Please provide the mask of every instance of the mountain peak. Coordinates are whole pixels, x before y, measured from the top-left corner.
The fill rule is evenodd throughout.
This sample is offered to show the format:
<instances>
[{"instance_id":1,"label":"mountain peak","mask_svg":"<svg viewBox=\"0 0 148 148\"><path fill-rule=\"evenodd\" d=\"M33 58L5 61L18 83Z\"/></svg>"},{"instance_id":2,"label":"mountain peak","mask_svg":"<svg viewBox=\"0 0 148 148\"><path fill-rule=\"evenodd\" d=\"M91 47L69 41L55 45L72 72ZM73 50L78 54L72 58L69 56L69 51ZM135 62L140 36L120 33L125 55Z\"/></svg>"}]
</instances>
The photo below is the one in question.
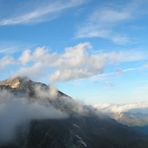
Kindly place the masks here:
<instances>
[{"instance_id":1,"label":"mountain peak","mask_svg":"<svg viewBox=\"0 0 148 148\"><path fill-rule=\"evenodd\" d=\"M24 82L25 82L29 81L27 82L32 81L27 77L22 77L18 76L16 77L15 77L1 81L0 82L0 86L11 87L9 88L16 89L20 87L20 85Z\"/></svg>"}]
</instances>

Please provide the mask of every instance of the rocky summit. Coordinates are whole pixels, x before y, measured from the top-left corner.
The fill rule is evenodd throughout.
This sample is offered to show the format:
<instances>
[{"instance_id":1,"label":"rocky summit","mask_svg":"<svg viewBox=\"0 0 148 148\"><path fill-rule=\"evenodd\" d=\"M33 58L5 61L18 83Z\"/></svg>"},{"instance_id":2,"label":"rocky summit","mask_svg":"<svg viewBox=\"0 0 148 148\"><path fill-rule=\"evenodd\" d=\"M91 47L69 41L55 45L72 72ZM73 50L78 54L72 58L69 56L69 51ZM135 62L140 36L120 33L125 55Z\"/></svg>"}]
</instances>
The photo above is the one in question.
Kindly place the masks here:
<instances>
[{"instance_id":1,"label":"rocky summit","mask_svg":"<svg viewBox=\"0 0 148 148\"><path fill-rule=\"evenodd\" d=\"M46 85L39 82L34 82L27 77L13 77L15 78L11 78L6 80L0 81L0 89L6 89L13 90L17 90L19 91L23 89L25 90L30 89L33 85L36 86L34 85L42 86L46 86Z\"/></svg>"},{"instance_id":2,"label":"rocky summit","mask_svg":"<svg viewBox=\"0 0 148 148\"><path fill-rule=\"evenodd\" d=\"M96 111L93 107L82 104L76 101L71 97L58 90L51 87L45 84L39 82L35 82L25 77L16 77L11 79L5 80L0 82L0 108L1 112L0 116L0 141L2 141L0 144L0 148L148 148L148 139L147 135L140 133L136 130L125 125L121 124L105 115ZM7 135L7 136L14 135L8 139L3 135ZM4 131L5 127L12 129ZM5 124L10 120L9 124ZM16 134L9 133L10 131ZM14 109L16 112L12 113ZM10 119L9 113L12 117ZM3 110L6 112L2 112Z\"/></svg>"},{"instance_id":3,"label":"rocky summit","mask_svg":"<svg viewBox=\"0 0 148 148\"><path fill-rule=\"evenodd\" d=\"M20 87L21 81L23 79L18 78L14 78L14 79L5 80L0 82L0 87L4 87L2 86L13 88L11 89L16 89Z\"/></svg>"}]
</instances>

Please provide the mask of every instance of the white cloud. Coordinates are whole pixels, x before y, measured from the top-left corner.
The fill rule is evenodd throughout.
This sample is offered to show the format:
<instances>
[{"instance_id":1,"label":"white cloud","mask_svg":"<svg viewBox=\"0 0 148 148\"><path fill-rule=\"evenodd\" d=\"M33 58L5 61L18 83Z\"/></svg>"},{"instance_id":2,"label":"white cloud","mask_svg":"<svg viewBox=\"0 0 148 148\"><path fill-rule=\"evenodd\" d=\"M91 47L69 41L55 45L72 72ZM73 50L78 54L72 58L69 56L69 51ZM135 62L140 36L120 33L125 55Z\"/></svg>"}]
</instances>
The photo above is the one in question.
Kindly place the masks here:
<instances>
[{"instance_id":1,"label":"white cloud","mask_svg":"<svg viewBox=\"0 0 148 148\"><path fill-rule=\"evenodd\" d=\"M55 16L59 15L59 14L65 10L78 6L86 2L85 0L60 0L62 1L58 0L52 1L46 0L48 1L40 2L38 7L37 5L36 8L31 8L34 3L30 3L30 11L28 11L28 6L26 9L24 13L21 13L17 15L1 19L0 20L0 26L10 25L21 24L26 24L30 23L37 22L45 21L45 17L48 20L55 18ZM20 12L16 12L14 13L18 13Z\"/></svg>"},{"instance_id":2,"label":"white cloud","mask_svg":"<svg viewBox=\"0 0 148 148\"><path fill-rule=\"evenodd\" d=\"M17 72L14 74L17 75L28 76L32 78L32 79L36 79L49 76L49 80L52 82L59 81L67 81L71 80L82 79L91 78L95 80L99 79L103 76L107 74L103 72L105 69L113 65L124 63L128 63L140 61L147 59L147 53L138 51L130 50L123 51L97 52L93 53L92 50L94 50L92 46L89 42L83 42L85 43L80 43L72 47L64 48L66 49L62 52L64 53L59 53L50 51L46 48L42 47L39 47L32 51L28 49L26 49L14 62L13 57L3 57L0 61L0 67L4 67L13 63L18 65L17 66L19 67ZM121 69L122 72L137 70L139 69L137 68L133 68L135 69ZM114 73L116 72L112 72L110 73Z\"/></svg>"},{"instance_id":3,"label":"white cloud","mask_svg":"<svg viewBox=\"0 0 148 148\"><path fill-rule=\"evenodd\" d=\"M31 59L31 51L28 49L24 51L20 57L19 60L22 64L24 64L28 63Z\"/></svg>"},{"instance_id":4,"label":"white cloud","mask_svg":"<svg viewBox=\"0 0 148 148\"><path fill-rule=\"evenodd\" d=\"M50 74L49 80L52 81L60 81L58 80L62 81L65 81L78 79L83 78L83 79L88 77L92 77L90 76L94 75L94 73L89 71L90 70L82 68L80 69L70 69L58 70L54 73L51 75Z\"/></svg>"},{"instance_id":5,"label":"white cloud","mask_svg":"<svg viewBox=\"0 0 148 148\"><path fill-rule=\"evenodd\" d=\"M22 66L19 70L15 75L17 76L21 75L22 76L27 76L33 78L37 78L41 77L42 73L43 73L45 68L44 67L41 63L34 63L34 64L29 66L23 67Z\"/></svg>"}]
</instances>

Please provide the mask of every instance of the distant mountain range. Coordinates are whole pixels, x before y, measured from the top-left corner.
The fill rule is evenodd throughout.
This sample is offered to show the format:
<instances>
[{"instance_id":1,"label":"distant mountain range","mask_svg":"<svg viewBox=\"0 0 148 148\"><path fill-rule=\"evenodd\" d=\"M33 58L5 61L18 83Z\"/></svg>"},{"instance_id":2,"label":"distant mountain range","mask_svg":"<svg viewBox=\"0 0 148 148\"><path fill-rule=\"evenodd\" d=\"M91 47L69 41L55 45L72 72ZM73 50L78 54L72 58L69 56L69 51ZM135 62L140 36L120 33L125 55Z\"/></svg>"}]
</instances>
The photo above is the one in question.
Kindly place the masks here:
<instances>
[{"instance_id":1,"label":"distant mountain range","mask_svg":"<svg viewBox=\"0 0 148 148\"><path fill-rule=\"evenodd\" d=\"M98 110L91 106L84 105L74 100L73 98L54 88L45 84L39 82L35 82L25 77L17 77L0 82L0 148L148 148L148 136L138 130L122 124L113 116L108 116L110 113L113 114L107 106L102 108L97 106Z\"/></svg>"},{"instance_id":2,"label":"distant mountain range","mask_svg":"<svg viewBox=\"0 0 148 148\"><path fill-rule=\"evenodd\" d=\"M99 111L105 113L107 115L108 115L116 120L121 123L126 124L124 125L135 126L144 126L148 125L148 103L144 102L140 102L142 103L123 104L99 104L95 105L95 108Z\"/></svg>"}]
</instances>

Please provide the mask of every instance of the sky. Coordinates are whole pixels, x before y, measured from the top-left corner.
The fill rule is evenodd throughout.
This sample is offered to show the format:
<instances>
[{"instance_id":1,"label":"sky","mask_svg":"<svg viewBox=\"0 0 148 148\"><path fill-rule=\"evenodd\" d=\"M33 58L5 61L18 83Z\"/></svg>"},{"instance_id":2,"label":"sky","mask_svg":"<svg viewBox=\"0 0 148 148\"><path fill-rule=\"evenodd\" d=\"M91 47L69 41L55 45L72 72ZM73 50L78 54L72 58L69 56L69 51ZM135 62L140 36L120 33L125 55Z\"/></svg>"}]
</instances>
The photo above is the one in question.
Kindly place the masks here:
<instances>
[{"instance_id":1,"label":"sky","mask_svg":"<svg viewBox=\"0 0 148 148\"><path fill-rule=\"evenodd\" d=\"M146 102L148 98L148 41L148 0L35 0L0 0L0 80L6 79L10 77L21 76L26 76L36 81L40 81L53 86L73 97L87 104L108 103L119 103L142 102Z\"/></svg>"}]
</instances>

